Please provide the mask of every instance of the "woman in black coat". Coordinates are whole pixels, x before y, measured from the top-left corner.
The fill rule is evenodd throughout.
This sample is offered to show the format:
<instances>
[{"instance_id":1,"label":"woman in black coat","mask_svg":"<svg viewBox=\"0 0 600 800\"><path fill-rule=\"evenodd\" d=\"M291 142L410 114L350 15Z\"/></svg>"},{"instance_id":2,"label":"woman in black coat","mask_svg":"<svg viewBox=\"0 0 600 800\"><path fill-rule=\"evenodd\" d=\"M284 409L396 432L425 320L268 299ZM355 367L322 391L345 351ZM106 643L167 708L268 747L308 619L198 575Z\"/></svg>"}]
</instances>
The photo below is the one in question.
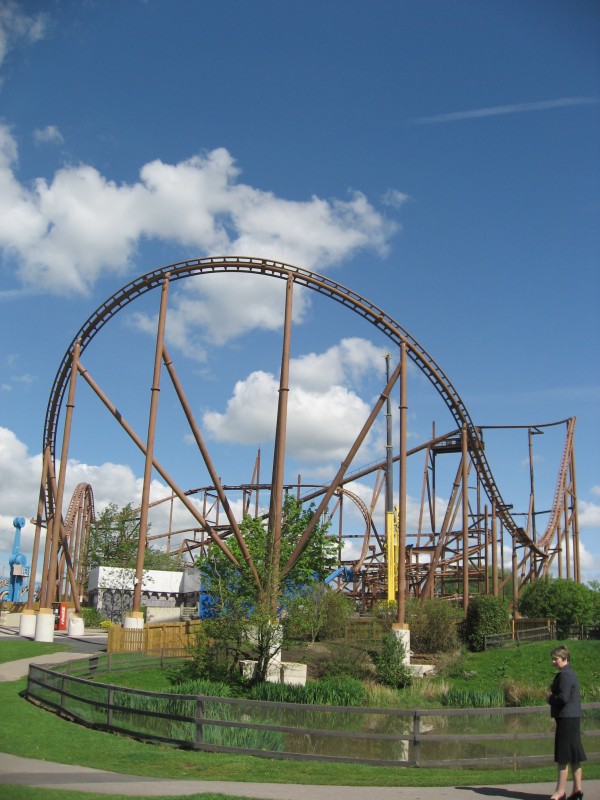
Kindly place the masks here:
<instances>
[{"instance_id":1,"label":"woman in black coat","mask_svg":"<svg viewBox=\"0 0 600 800\"><path fill-rule=\"evenodd\" d=\"M580 731L581 703L578 679L570 664L570 654L566 647L562 646L554 649L551 654L552 663L559 670L552 683L550 693L547 698L551 708L551 715L556 721L555 744L555 760L558 770L557 787L550 800L566 800L566 786L568 775L568 767L570 763L573 780L573 790L568 800L583 800L581 763L587 759L581 741Z\"/></svg>"}]
</instances>

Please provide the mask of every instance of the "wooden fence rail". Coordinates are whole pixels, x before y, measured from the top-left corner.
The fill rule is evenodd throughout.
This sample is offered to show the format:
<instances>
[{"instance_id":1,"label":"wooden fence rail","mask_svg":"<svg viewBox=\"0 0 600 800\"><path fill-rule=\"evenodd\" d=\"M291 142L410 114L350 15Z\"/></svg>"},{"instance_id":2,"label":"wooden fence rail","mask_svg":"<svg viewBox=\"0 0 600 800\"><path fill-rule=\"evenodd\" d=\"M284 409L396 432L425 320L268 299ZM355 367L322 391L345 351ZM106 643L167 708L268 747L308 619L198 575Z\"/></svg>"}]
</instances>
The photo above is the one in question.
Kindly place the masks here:
<instances>
[{"instance_id":1,"label":"wooden fence rail","mask_svg":"<svg viewBox=\"0 0 600 800\"><path fill-rule=\"evenodd\" d=\"M183 648L193 645L201 622L198 618L179 622L168 622L148 624L141 629L128 629L118 626L114 626L108 629L107 648L108 652L141 652L164 649Z\"/></svg>"},{"instance_id":2,"label":"wooden fence rail","mask_svg":"<svg viewBox=\"0 0 600 800\"><path fill-rule=\"evenodd\" d=\"M553 762L553 727L547 707L468 709L387 709L307 705L194 695L151 692L104 684L88 678L104 671L166 663L177 657L174 653L161 652L140 657L130 653L96 656L51 668L30 664L27 691L28 698L88 727L119 733L146 741L163 742L195 750L239 753L272 757L418 767L436 767L543 764ZM589 760L600 757L600 703L585 704L582 729Z\"/></svg>"}]
</instances>

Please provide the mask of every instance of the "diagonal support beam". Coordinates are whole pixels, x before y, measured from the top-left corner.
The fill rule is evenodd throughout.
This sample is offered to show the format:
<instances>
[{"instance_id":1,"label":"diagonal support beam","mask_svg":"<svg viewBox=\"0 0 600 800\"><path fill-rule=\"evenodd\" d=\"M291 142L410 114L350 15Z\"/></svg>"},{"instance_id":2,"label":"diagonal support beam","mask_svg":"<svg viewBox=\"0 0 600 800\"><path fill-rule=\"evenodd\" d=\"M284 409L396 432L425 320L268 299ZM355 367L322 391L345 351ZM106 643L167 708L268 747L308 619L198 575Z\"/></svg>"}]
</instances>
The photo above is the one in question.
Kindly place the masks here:
<instances>
[{"instance_id":1,"label":"diagonal support beam","mask_svg":"<svg viewBox=\"0 0 600 800\"><path fill-rule=\"evenodd\" d=\"M342 483L345 473L366 437L400 375L401 369L401 362L399 362L355 441L341 465L334 479L325 493L318 507L315 511L307 527L302 535L288 561L281 571L281 578L285 577L293 567L303 552L321 516L327 507L332 496Z\"/></svg>"},{"instance_id":2,"label":"diagonal support beam","mask_svg":"<svg viewBox=\"0 0 600 800\"><path fill-rule=\"evenodd\" d=\"M232 510L220 480L193 414L190 406L172 361L164 344L162 352L164 362L194 437L212 481L216 492L222 504L236 539L257 586L260 586L260 578Z\"/></svg>"},{"instance_id":3,"label":"diagonal support beam","mask_svg":"<svg viewBox=\"0 0 600 800\"><path fill-rule=\"evenodd\" d=\"M237 560L218 534L196 508L182 490L157 460L153 457L152 462L153 467L161 476L200 525L233 564L238 567L240 566ZM82 377L88 384L145 456L146 448L144 443L118 410L111 402L92 378L79 361L78 369Z\"/></svg>"}]
</instances>

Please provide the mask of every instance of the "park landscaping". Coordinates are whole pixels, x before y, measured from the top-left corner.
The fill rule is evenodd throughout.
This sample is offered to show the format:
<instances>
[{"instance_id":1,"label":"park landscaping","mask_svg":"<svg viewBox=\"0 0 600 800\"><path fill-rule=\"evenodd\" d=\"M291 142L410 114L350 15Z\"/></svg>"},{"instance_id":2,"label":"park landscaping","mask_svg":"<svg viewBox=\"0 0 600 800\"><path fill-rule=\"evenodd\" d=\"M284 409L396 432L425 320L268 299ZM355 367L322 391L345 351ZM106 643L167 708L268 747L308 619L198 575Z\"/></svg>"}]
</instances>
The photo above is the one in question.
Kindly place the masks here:
<instances>
[{"instance_id":1,"label":"park landscaping","mask_svg":"<svg viewBox=\"0 0 600 800\"><path fill-rule=\"evenodd\" d=\"M5 723L0 734L0 747L4 752L62 762L116 770L163 777L245 780L282 781L282 773L279 761L227 754L192 753L158 745L147 745L128 739L76 726L24 701L19 693L25 688L25 680L0 685L0 699ZM553 773L552 768L528 769L526 775L504 770L440 770L430 769L408 770L395 768L308 762L286 762L285 780L295 783L354 784L363 785L446 785L477 781L482 782L548 780ZM536 690L553 675L548 655L551 643L546 642L486 653L464 655L452 668L457 675L444 678L450 688L456 688L468 681L497 681L499 672ZM600 642L570 642L581 679L584 699L590 702L598 698ZM171 671L148 670L129 672L111 675L111 681L140 688L159 690L171 684ZM408 703L416 699L415 690L398 690L397 701ZM10 646L20 645L11 652L22 658L28 654L29 642L14 643ZM600 778L600 767L589 766L586 771L595 770ZM0 644L0 659L5 651ZM20 735L14 731L28 732Z\"/></svg>"}]
</instances>

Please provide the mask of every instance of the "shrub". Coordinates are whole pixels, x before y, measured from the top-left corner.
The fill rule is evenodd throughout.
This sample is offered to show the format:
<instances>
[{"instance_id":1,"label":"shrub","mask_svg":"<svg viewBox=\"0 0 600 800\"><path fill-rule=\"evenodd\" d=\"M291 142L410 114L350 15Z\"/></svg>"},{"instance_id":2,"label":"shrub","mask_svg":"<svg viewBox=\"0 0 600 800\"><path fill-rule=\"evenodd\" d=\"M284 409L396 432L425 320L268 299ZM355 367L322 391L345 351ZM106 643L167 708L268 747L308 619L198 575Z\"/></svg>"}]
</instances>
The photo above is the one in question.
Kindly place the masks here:
<instances>
[{"instance_id":1,"label":"shrub","mask_svg":"<svg viewBox=\"0 0 600 800\"><path fill-rule=\"evenodd\" d=\"M568 634L571 626L576 625L591 626L600 622L600 606L598 602L598 593L589 587L571 580L547 577L530 583L523 588L519 601L519 609L524 616L535 617L548 617L556 620L558 637L562 638Z\"/></svg>"},{"instance_id":2,"label":"shrub","mask_svg":"<svg viewBox=\"0 0 600 800\"><path fill-rule=\"evenodd\" d=\"M323 596L323 619L317 639L321 641L344 638L346 637L352 616L354 611L352 601L344 593L327 590Z\"/></svg>"},{"instance_id":3,"label":"shrub","mask_svg":"<svg viewBox=\"0 0 600 800\"><path fill-rule=\"evenodd\" d=\"M378 681L393 688L402 688L412 683L412 675L409 665L404 662L406 651L404 643L394 635L388 634L383 637L381 651L370 654L375 666Z\"/></svg>"},{"instance_id":4,"label":"shrub","mask_svg":"<svg viewBox=\"0 0 600 800\"><path fill-rule=\"evenodd\" d=\"M480 595L471 599L469 605L463 627L465 642L471 651L482 651L485 647L485 636L498 633L502 633L510 630L510 622L507 604L498 597Z\"/></svg>"},{"instance_id":5,"label":"shrub","mask_svg":"<svg viewBox=\"0 0 600 800\"><path fill-rule=\"evenodd\" d=\"M321 673L323 677L332 678L353 678L361 680L372 676L373 670L369 654L359 647L349 642L331 642L329 646L330 657L321 663Z\"/></svg>"},{"instance_id":6,"label":"shrub","mask_svg":"<svg viewBox=\"0 0 600 800\"><path fill-rule=\"evenodd\" d=\"M420 653L434 653L455 651L460 647L457 629L457 624L462 616L462 611L448 601L436 597L423 602L411 601L407 604L407 619L410 629L412 651Z\"/></svg>"},{"instance_id":7,"label":"shrub","mask_svg":"<svg viewBox=\"0 0 600 800\"><path fill-rule=\"evenodd\" d=\"M104 615L97 609L93 607L81 607L81 614L85 628L98 628L102 626L103 621L105 621Z\"/></svg>"}]
</instances>

